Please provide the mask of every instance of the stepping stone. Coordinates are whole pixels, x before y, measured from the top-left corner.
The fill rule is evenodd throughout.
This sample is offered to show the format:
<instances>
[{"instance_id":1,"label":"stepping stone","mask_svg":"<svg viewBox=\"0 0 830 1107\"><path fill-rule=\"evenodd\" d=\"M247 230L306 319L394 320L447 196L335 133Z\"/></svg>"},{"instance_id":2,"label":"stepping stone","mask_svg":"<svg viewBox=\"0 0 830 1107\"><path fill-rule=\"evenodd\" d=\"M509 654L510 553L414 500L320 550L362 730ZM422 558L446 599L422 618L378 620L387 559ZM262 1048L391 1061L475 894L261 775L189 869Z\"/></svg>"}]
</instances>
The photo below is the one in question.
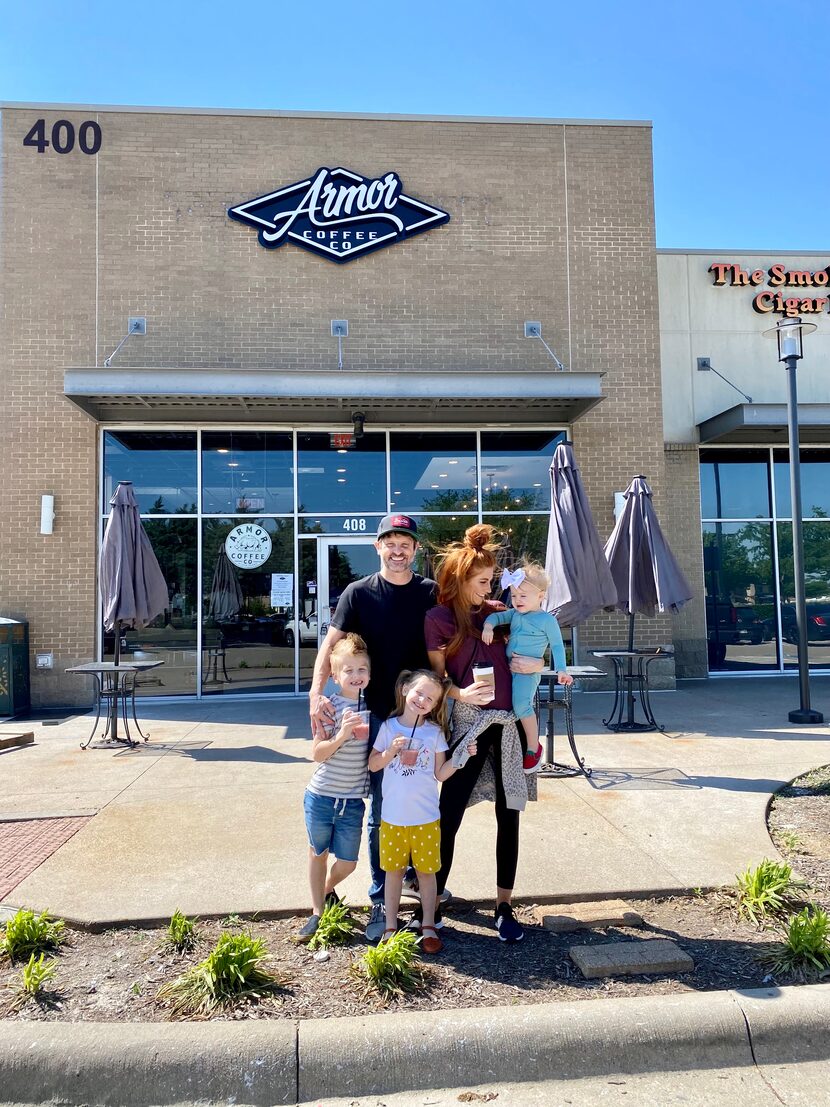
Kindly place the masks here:
<instances>
[{"instance_id":1,"label":"stepping stone","mask_svg":"<svg viewBox=\"0 0 830 1107\"><path fill-rule=\"evenodd\" d=\"M0 750L17 746L24 746L34 743L34 732L23 733L0 736Z\"/></svg>"},{"instance_id":2,"label":"stepping stone","mask_svg":"<svg viewBox=\"0 0 830 1107\"><path fill-rule=\"evenodd\" d=\"M565 933L583 929L606 928L612 926L623 926L634 927L643 925L643 918L621 899L580 902L540 907L536 909L537 920L547 929L555 933Z\"/></svg>"},{"instance_id":3,"label":"stepping stone","mask_svg":"<svg viewBox=\"0 0 830 1107\"><path fill-rule=\"evenodd\" d=\"M576 946L570 948L569 955L586 978L625 975L676 973L688 972L694 969L694 960L671 939L650 939L648 940Z\"/></svg>"}]
</instances>

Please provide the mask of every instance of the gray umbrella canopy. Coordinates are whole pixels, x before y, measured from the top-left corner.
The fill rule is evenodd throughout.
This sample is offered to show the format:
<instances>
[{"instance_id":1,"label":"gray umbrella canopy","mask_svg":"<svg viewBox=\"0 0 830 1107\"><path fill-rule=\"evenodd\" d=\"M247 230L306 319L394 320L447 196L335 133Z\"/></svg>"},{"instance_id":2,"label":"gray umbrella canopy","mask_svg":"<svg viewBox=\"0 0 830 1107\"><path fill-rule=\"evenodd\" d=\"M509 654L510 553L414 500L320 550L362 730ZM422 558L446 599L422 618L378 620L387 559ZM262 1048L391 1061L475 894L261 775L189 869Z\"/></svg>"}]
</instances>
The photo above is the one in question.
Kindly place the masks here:
<instances>
[{"instance_id":1,"label":"gray umbrella canopy","mask_svg":"<svg viewBox=\"0 0 830 1107\"><path fill-rule=\"evenodd\" d=\"M109 630L118 625L140 628L145 626L169 606L168 588L149 539L141 523L138 506L130 481L119 482L110 503L112 508L106 527L99 560L99 583L103 606L104 627Z\"/></svg>"},{"instance_id":2,"label":"gray umbrella canopy","mask_svg":"<svg viewBox=\"0 0 830 1107\"><path fill-rule=\"evenodd\" d=\"M210 593L208 615L217 621L223 621L233 618L238 615L244 601L242 590L233 566L222 547L217 557Z\"/></svg>"},{"instance_id":3,"label":"gray umbrella canopy","mask_svg":"<svg viewBox=\"0 0 830 1107\"><path fill-rule=\"evenodd\" d=\"M657 611L677 611L694 595L661 530L652 501L652 492L645 478L639 475L631 483L625 493L625 506L605 547L605 554L617 589L617 609L632 615L654 616Z\"/></svg>"},{"instance_id":4,"label":"gray umbrella canopy","mask_svg":"<svg viewBox=\"0 0 830 1107\"><path fill-rule=\"evenodd\" d=\"M617 592L590 509L572 447L565 443L556 447L550 467L551 495L551 513L545 562L545 567L551 581L546 608L554 613L562 626L573 626L585 620L601 608L613 608L617 602Z\"/></svg>"}]
</instances>

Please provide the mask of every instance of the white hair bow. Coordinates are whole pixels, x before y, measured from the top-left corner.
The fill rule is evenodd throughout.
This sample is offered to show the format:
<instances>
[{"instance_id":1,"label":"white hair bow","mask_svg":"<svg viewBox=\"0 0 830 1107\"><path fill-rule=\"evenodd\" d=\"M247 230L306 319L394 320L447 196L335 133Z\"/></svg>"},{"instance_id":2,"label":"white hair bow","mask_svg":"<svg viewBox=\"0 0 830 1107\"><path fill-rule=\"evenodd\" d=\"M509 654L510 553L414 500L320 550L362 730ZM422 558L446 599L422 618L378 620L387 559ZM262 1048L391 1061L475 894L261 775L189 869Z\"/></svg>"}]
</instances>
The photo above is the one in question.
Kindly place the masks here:
<instances>
[{"instance_id":1,"label":"white hair bow","mask_svg":"<svg viewBox=\"0 0 830 1107\"><path fill-rule=\"evenodd\" d=\"M511 573L507 568L503 571L501 579L501 586L503 590L510 587L517 587L525 580L525 570L520 568Z\"/></svg>"}]
</instances>

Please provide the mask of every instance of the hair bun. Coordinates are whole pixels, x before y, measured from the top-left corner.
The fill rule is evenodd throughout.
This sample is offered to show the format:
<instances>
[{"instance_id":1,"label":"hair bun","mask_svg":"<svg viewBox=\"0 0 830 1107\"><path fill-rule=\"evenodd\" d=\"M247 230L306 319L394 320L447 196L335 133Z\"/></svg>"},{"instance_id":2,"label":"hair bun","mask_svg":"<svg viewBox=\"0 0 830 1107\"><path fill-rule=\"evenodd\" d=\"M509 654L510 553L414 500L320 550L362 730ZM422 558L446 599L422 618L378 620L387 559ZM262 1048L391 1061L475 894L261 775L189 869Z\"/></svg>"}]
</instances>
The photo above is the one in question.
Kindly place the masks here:
<instances>
[{"instance_id":1,"label":"hair bun","mask_svg":"<svg viewBox=\"0 0 830 1107\"><path fill-rule=\"evenodd\" d=\"M488 524L477 524L467 529L465 533L464 544L468 547L478 551L482 551L493 545L493 540L494 528Z\"/></svg>"}]
</instances>

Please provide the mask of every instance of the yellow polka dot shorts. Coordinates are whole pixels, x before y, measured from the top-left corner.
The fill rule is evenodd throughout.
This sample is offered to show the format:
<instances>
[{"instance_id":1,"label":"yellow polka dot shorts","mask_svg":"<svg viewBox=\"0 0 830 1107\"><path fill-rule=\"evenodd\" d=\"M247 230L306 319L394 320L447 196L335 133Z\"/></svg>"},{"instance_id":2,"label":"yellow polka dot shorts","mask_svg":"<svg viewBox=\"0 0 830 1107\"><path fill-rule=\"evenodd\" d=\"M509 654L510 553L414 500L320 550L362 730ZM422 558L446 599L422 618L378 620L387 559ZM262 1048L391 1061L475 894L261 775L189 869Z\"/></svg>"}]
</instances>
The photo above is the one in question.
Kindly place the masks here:
<instances>
[{"instance_id":1,"label":"yellow polka dot shorts","mask_svg":"<svg viewBox=\"0 0 830 1107\"><path fill-rule=\"evenodd\" d=\"M380 866L386 873L406 869L411 856L412 864L417 871L426 874L436 873L440 868L440 821L419 825L399 827L382 821L380 829Z\"/></svg>"}]
</instances>

